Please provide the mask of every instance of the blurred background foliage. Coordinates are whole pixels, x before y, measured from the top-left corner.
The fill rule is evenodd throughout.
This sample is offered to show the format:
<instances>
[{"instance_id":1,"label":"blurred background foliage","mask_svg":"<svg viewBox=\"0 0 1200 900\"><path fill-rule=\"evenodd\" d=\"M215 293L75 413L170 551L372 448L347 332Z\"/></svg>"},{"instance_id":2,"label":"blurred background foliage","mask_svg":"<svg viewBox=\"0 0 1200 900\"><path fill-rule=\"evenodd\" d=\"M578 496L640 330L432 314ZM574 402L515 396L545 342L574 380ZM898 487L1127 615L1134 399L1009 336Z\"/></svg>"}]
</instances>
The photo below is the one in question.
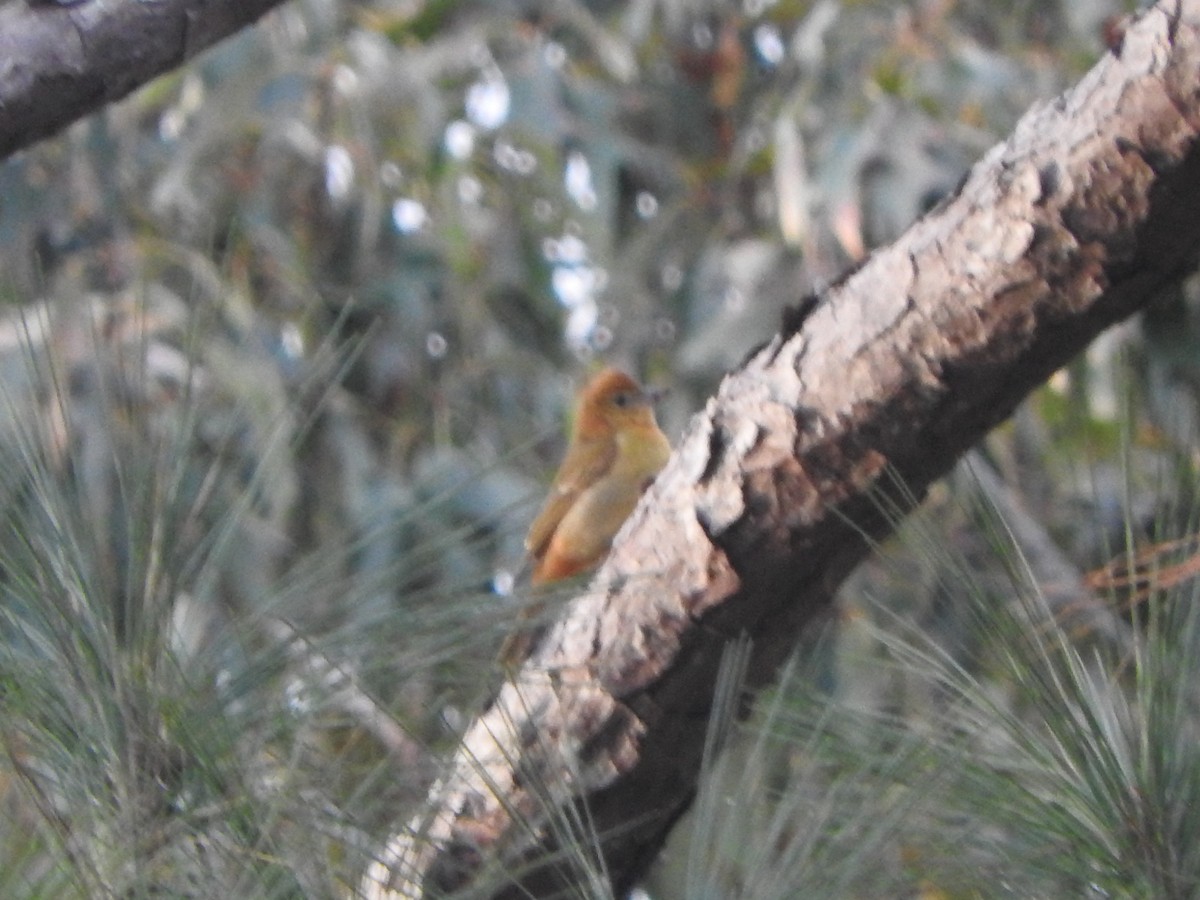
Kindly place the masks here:
<instances>
[{"instance_id":1,"label":"blurred background foliage","mask_svg":"<svg viewBox=\"0 0 1200 900\"><path fill-rule=\"evenodd\" d=\"M615 361L672 390L660 416L673 439L727 370L776 330L781 308L837 276L953 190L973 160L1008 131L1024 109L1074 83L1101 54L1124 5L1114 1L628 0L296 0L190 65L0 167L0 456L4 800L11 813L0 827L0 891L6 896L338 896L355 883L366 854L417 807L442 755L498 674L487 664L511 619L524 530L560 451L572 389L598 361ZM1004 793L1003 782L930 777L929 747L896 755L918 733L972 730L946 720L945 681L964 676L1002 722L1049 715L1021 694L1023 667L998 648L1011 631L976 619L1044 581L1032 559L1048 551L1125 659L1155 597L1190 592L1198 415L1196 290L1187 284L1099 342L992 436L974 463L1002 473L1023 523L999 528L971 512L976 481L939 488L929 502L937 535L900 541L843 590L839 640L811 655L805 705L781 686L739 742L745 784L723 796L717 777L702 790L696 852L672 849L648 889L654 896L1052 896L1148 896L1124 869L1007 871L1020 848L1036 847L1046 785L1030 786L1027 816L987 821L970 799ZM827 767L818 764L831 702L873 718ZM897 786L923 780L936 803L895 805ZM1077 863L1090 844L1046 841ZM988 838L962 857L950 833ZM1162 813L1182 845L1192 820ZM971 755L951 740L941 769ZM1061 682L1096 698L1083 676ZM898 621L922 635L900 643ZM1170 698L1192 715L1197 697Z\"/></svg>"}]
</instances>

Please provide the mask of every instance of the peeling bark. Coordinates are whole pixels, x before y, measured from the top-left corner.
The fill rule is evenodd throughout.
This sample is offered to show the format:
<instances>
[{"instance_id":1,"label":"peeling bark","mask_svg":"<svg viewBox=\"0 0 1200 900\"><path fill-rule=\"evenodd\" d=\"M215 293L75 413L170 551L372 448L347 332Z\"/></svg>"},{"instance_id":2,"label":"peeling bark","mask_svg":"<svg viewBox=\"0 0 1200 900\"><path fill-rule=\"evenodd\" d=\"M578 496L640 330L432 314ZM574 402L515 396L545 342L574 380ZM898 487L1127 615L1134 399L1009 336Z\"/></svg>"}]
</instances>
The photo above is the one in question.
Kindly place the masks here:
<instances>
[{"instance_id":1,"label":"peeling bark","mask_svg":"<svg viewBox=\"0 0 1200 900\"><path fill-rule=\"evenodd\" d=\"M43 4L32 5L22 0L0 4L0 159L49 136L75 120L121 98L157 76L176 67L223 38L252 23L284 0L89 0L67 7Z\"/></svg>"},{"instance_id":2,"label":"peeling bark","mask_svg":"<svg viewBox=\"0 0 1200 900\"><path fill-rule=\"evenodd\" d=\"M549 861L558 848L545 826L549 809L562 803L584 806L603 842L605 867L618 893L642 874L695 792L711 698L724 643L744 633L754 639L749 683L764 685L807 627L826 611L840 582L927 488L1032 390L1109 325L1129 315L1195 267L1200 238L1200 0L1160 3L1129 26L1121 47L1106 56L1075 89L1025 115L1012 136L979 161L958 193L821 297L723 382L616 540L613 552L587 589L568 606L516 678L469 729L447 775L432 787L425 815L395 836L360 886L365 897L419 897L470 884L490 858L530 867L511 896L546 896L580 876Z\"/></svg>"}]
</instances>

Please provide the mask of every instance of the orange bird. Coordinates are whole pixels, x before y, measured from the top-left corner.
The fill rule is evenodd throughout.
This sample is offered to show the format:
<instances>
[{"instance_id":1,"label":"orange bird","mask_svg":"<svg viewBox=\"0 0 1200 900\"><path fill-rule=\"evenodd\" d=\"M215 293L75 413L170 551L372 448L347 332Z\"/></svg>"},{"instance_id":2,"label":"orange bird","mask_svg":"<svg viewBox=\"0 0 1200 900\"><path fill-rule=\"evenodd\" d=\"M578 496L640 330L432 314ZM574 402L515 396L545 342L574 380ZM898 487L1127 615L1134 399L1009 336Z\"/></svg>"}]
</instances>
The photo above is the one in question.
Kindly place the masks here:
<instances>
[{"instance_id":1,"label":"orange bird","mask_svg":"<svg viewBox=\"0 0 1200 900\"><path fill-rule=\"evenodd\" d=\"M595 376L580 393L570 443L547 498L526 537L526 547L533 562L532 583L542 584L573 576L597 565L607 553L614 536L634 508L642 492L664 466L670 454L670 444L658 426L652 405L657 396L619 369L607 368Z\"/></svg>"},{"instance_id":2,"label":"orange bird","mask_svg":"<svg viewBox=\"0 0 1200 900\"><path fill-rule=\"evenodd\" d=\"M671 446L657 425L652 406L655 396L626 374L611 367L596 375L580 393L570 442L547 499L527 534L526 547L533 564L532 584L540 585L577 575L598 564L609 550L613 538L634 508L643 490L667 462ZM502 646L498 659L504 669L514 670L539 639L541 628L510 633ZM520 612L523 619L537 618L545 604L537 598Z\"/></svg>"}]
</instances>

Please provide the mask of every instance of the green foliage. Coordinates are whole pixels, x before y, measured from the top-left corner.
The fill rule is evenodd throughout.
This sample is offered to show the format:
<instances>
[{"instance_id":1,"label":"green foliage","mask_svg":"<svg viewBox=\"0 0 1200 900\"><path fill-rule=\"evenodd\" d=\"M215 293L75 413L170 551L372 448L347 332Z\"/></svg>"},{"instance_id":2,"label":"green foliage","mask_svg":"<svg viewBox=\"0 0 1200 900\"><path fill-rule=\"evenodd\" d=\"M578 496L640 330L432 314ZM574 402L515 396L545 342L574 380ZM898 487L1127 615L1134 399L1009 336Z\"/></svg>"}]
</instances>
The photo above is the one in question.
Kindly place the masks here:
<instances>
[{"instance_id":1,"label":"green foliage","mask_svg":"<svg viewBox=\"0 0 1200 900\"><path fill-rule=\"evenodd\" d=\"M418 808L442 758L499 675L487 664L511 621L523 529L559 450L571 379L604 356L674 388L662 417L673 436L727 368L776 328L780 308L894 234L956 184L966 166L1034 100L1049 97L1099 53L1103 4L631 3L306 2L296 3L123 103L0 167L0 377L0 821L0 895L18 897L329 897L346 895L383 839ZM1190 580L1177 576L1132 616L1134 645L1079 644L1071 632L1026 626L1040 594L999 533L947 514L943 532L867 571L846 592L842 632L798 658L747 725L732 724L739 656L733 655L689 848L668 850L653 896L892 896L939 889L951 896L1186 896L1194 876L1192 736ZM1189 286L1073 367L988 443L989 455L1080 572L1195 531L1194 288ZM586 811L553 823L583 897L607 894Z\"/></svg>"}]
</instances>

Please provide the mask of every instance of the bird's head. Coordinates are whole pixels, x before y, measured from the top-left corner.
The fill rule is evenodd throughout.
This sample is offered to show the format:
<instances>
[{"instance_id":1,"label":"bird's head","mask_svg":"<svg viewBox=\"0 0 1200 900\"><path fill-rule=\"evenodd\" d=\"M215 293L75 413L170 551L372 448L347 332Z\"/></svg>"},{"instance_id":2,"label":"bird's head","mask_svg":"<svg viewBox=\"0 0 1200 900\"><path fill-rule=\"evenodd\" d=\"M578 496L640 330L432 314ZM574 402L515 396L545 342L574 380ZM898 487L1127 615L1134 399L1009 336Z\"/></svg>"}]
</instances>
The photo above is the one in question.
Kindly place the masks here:
<instances>
[{"instance_id":1,"label":"bird's head","mask_svg":"<svg viewBox=\"0 0 1200 900\"><path fill-rule=\"evenodd\" d=\"M606 368L591 379L581 393L575 425L576 433L583 437L600 437L626 429L657 428L653 404L660 394L646 389L626 373L614 368Z\"/></svg>"}]
</instances>

